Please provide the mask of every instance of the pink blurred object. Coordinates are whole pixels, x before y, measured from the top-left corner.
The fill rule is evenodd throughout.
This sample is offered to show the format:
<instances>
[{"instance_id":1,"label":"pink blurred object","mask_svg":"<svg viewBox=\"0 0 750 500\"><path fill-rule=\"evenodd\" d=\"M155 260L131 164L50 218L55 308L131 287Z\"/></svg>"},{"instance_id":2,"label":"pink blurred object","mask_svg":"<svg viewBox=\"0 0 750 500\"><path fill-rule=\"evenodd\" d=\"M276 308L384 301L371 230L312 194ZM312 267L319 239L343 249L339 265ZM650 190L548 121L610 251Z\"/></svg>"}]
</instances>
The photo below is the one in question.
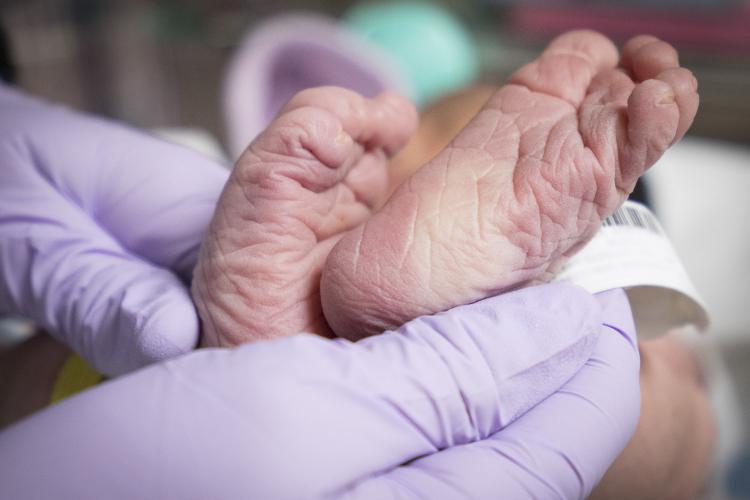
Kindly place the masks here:
<instances>
[{"instance_id":1,"label":"pink blurred object","mask_svg":"<svg viewBox=\"0 0 750 500\"><path fill-rule=\"evenodd\" d=\"M394 62L380 48L361 38L331 18L309 14L291 14L272 18L249 32L242 41L231 61L225 77L223 93L223 102L230 157L235 160L258 133L265 128L286 101L299 91L306 88L324 85L334 85L349 88L367 96L373 96L386 89L409 95L407 84L396 68Z\"/></svg>"},{"instance_id":2,"label":"pink blurred object","mask_svg":"<svg viewBox=\"0 0 750 500\"><path fill-rule=\"evenodd\" d=\"M584 28L596 29L616 38L625 39L638 34L648 33L670 42L702 49L717 50L728 52L744 52L750 49L750 3L745 2L733 8L666 8L602 6L540 5L523 5L512 9L509 13L509 22L513 29L525 35L553 36L568 30Z\"/></svg>"}]
</instances>

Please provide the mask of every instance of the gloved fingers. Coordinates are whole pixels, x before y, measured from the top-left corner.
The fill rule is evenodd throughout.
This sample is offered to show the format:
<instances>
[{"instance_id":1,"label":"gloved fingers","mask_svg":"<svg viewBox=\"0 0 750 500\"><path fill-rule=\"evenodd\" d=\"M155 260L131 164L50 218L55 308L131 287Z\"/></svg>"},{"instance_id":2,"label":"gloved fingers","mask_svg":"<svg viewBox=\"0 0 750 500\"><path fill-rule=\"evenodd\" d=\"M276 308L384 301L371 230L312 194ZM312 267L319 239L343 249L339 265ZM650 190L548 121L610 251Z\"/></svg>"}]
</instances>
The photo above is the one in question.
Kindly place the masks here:
<instances>
[{"instance_id":1,"label":"gloved fingers","mask_svg":"<svg viewBox=\"0 0 750 500\"><path fill-rule=\"evenodd\" d=\"M198 321L187 289L176 276L130 253L96 223L90 214L57 190L36 166L28 161L30 145L17 139L0 141L0 153L4 161L0 173L0 311L18 313L33 319L82 355L104 374L112 375L135 369L147 363L185 352L196 345L199 330Z\"/></svg>"},{"instance_id":2,"label":"gloved fingers","mask_svg":"<svg viewBox=\"0 0 750 500\"><path fill-rule=\"evenodd\" d=\"M9 287L7 282L0 284L0 301L8 309L34 319L56 337L86 358L97 370L106 375L116 375L139 368L149 363L178 355L193 349L197 343L199 332L198 319L187 288L175 275L132 256L115 245L99 241L97 245L77 235L60 235L56 237L23 239L9 237L0 248L0 272L7 276L12 273L16 275Z\"/></svg>"},{"instance_id":3,"label":"gloved fingers","mask_svg":"<svg viewBox=\"0 0 750 500\"><path fill-rule=\"evenodd\" d=\"M434 400L442 401L446 405L455 404L464 434L434 434L433 446L439 448L483 438L509 423L555 390L578 370L593 351L601 318L601 310L589 294L582 289L568 284L552 284L518 290L431 316L417 318L398 329L398 335L378 336L357 342L370 353L377 365L370 371L395 373L419 381L414 387L399 380L403 393L415 412L414 423L419 422L418 416L432 416ZM445 397L445 386L457 391L460 398L451 401ZM421 397L429 406L421 409L413 403ZM441 420L450 415L440 408ZM429 435L427 429L419 429L422 434Z\"/></svg>"},{"instance_id":4,"label":"gloved fingers","mask_svg":"<svg viewBox=\"0 0 750 500\"><path fill-rule=\"evenodd\" d=\"M28 197L24 206L11 216L0 217L0 278L0 310L18 313L33 319L86 358L102 373L112 375L135 369L149 362L185 352L195 345L198 335L198 322L186 286L171 273L158 268L130 254L108 235L104 234L88 216L75 207L58 199L58 194L36 192ZM38 214L34 209L39 204L47 206L56 216Z\"/></svg>"},{"instance_id":5,"label":"gloved fingers","mask_svg":"<svg viewBox=\"0 0 750 500\"><path fill-rule=\"evenodd\" d=\"M103 231L113 236L126 249L160 266L171 268L185 278L189 278L197 258L197 251L228 173L226 169L200 154L118 124L47 104L6 87L0 87L0 105L4 114L0 124L0 134L20 158L12 161L6 157L1 169L4 179L3 187L12 192L16 185L43 183L60 195L64 201L80 209L99 224ZM60 217L56 212L40 204L38 216L54 219ZM7 197L0 204L6 213L12 214L18 201L11 204Z\"/></svg>"},{"instance_id":6,"label":"gloved fingers","mask_svg":"<svg viewBox=\"0 0 750 500\"><path fill-rule=\"evenodd\" d=\"M10 492L54 487L58 498L80 498L80 494L148 498L313 498L331 494L369 477L440 449L488 437L564 383L590 357L601 322L600 309L592 297L580 289L560 283L519 291L414 321L398 330L355 343L302 335L251 344L234 349L201 350L118 379L59 404L0 435L0 480ZM36 479L41 473L50 479L45 487Z\"/></svg>"},{"instance_id":7,"label":"gloved fingers","mask_svg":"<svg viewBox=\"0 0 750 500\"><path fill-rule=\"evenodd\" d=\"M602 293L598 299L605 308L605 321L612 326L603 326L594 354L582 369L558 391L503 430L482 441L440 451L383 474L358 483L334 496L338 498L406 498L477 499L502 497L515 499L532 498L569 499L586 497L628 442L636 428L640 409L639 359L632 320L624 291Z\"/></svg>"},{"instance_id":8,"label":"gloved fingers","mask_svg":"<svg viewBox=\"0 0 750 500\"><path fill-rule=\"evenodd\" d=\"M622 289L616 289L596 294L594 297L602 309L603 324L619 331L623 338L628 341L636 352L638 352L636 330L632 312L629 301L625 293Z\"/></svg>"},{"instance_id":9,"label":"gloved fingers","mask_svg":"<svg viewBox=\"0 0 750 500\"><path fill-rule=\"evenodd\" d=\"M123 247L157 265L171 269L186 280L190 279L197 260L198 251L229 173L228 169L195 152L133 130L122 129L107 123L113 129L106 139L106 146L100 145L100 163L107 166L99 176L95 191L97 195L91 214L106 231L114 236Z\"/></svg>"}]
</instances>

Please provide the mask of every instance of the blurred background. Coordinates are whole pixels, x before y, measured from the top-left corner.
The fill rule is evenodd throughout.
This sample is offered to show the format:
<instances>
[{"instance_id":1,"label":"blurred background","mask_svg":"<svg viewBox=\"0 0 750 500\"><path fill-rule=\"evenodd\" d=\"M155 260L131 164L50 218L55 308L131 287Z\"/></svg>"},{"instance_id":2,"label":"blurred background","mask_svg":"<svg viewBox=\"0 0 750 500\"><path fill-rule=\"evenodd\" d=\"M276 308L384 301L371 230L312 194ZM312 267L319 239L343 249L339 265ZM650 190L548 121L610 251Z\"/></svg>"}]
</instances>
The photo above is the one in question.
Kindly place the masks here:
<instances>
[{"instance_id":1,"label":"blurred background","mask_svg":"<svg viewBox=\"0 0 750 500\"><path fill-rule=\"evenodd\" d=\"M117 118L142 127L186 126L204 128L221 139L224 133L218 100L223 69L243 34L270 16L289 11L313 11L336 17L345 15L355 2L340 0L3 0L0 15L9 35L21 85L30 92L92 112ZM701 110L691 133L750 144L750 8L744 0L599 0L536 2L504 0L451 1L431 3L445 5L468 29L479 50L481 79L499 83L515 68L532 58L551 36L571 28L593 26L621 42L631 35L646 32L659 36L679 47L683 63L695 72L701 86Z\"/></svg>"},{"instance_id":2,"label":"blurred background","mask_svg":"<svg viewBox=\"0 0 750 500\"><path fill-rule=\"evenodd\" d=\"M244 85L262 101L290 79L325 84L325 68L345 79L358 79L352 60L360 56L370 71L382 71L384 84L393 83L425 109L439 99L477 81L499 85L516 68L535 57L552 37L571 28L592 28L604 32L620 44L635 34L648 33L664 39L679 49L682 64L694 72L700 84L701 107L688 138L670 151L646 180L651 201L707 305L712 322L709 333L732 383L723 393L728 410L741 416L727 439L740 443L743 427L750 423L750 236L750 56L750 0L578 0L536 1L504 0L445 1L420 4L397 2L362 3L342 0L1 0L0 17L14 65L0 70L15 77L16 84L32 94L184 141L231 164L239 145L276 110L271 108L254 123L244 123L246 111L257 112L242 97ZM251 60L240 68L239 84L228 70L248 43L252 57L296 29L310 41L327 37L325 25L268 25L269 19L292 12L313 13L351 32L353 38L327 40L346 55L312 69L309 57L291 55L287 69ZM750 451L727 445L732 450L725 483L732 498L750 498ZM0 344L28 335L32 328L22 321L5 319ZM380 52L358 45L355 38L366 40ZM251 38L266 26L263 44ZM264 81L267 88L256 89L250 80ZM243 129L238 143L232 128ZM395 68L392 74L375 60Z\"/></svg>"}]
</instances>

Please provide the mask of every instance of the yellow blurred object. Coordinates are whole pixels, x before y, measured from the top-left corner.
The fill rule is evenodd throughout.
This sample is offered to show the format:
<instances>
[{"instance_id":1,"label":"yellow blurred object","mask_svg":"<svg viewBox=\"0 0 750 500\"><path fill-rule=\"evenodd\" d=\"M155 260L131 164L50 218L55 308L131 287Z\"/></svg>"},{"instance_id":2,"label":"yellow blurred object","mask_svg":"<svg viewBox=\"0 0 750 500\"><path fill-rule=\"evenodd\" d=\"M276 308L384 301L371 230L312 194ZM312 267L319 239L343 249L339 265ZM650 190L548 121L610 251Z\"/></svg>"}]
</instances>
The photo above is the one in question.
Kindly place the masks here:
<instances>
[{"instance_id":1,"label":"yellow blurred object","mask_svg":"<svg viewBox=\"0 0 750 500\"><path fill-rule=\"evenodd\" d=\"M62 400L88 388L96 385L102 381L104 377L98 373L82 358L78 354L74 354L67 359L61 369L55 382L51 397L50 404L54 404Z\"/></svg>"}]
</instances>

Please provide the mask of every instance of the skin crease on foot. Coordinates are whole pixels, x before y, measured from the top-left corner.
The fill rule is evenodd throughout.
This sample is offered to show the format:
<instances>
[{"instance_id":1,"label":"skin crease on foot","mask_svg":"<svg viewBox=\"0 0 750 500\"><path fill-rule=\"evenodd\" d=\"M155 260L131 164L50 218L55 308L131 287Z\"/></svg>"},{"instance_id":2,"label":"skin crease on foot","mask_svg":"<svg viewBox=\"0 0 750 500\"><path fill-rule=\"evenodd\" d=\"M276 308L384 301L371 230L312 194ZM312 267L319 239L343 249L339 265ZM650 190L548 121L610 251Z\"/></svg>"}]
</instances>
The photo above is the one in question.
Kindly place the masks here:
<instances>
[{"instance_id":1,"label":"skin crease on foot","mask_svg":"<svg viewBox=\"0 0 750 500\"><path fill-rule=\"evenodd\" d=\"M680 68L675 49L650 37L635 38L625 46L617 69L618 51L608 39L593 32L572 32L554 40L540 58L517 71L448 147L400 186L380 211L349 233L333 248L322 274L321 295L324 313L334 331L354 339L398 326L410 318L480 299L518 286L548 279L565 258L586 243L598 228L602 218L613 212L633 189L637 180L691 124L698 106L697 85L690 71Z\"/></svg>"},{"instance_id":2,"label":"skin crease on foot","mask_svg":"<svg viewBox=\"0 0 750 500\"><path fill-rule=\"evenodd\" d=\"M387 158L404 146L416 128L416 110L403 98L386 93L372 99L365 99L353 92L337 88L323 87L300 92L288 103L270 126L248 148L239 159L222 193L201 250L192 285L193 297L202 321L202 345L235 345L247 341L293 334L304 331L327 335L331 333L322 313L319 286L323 266L330 251L345 232L363 222L383 200L388 188Z\"/></svg>"},{"instance_id":3,"label":"skin crease on foot","mask_svg":"<svg viewBox=\"0 0 750 500\"><path fill-rule=\"evenodd\" d=\"M300 92L241 156L222 195L203 246L193 282L193 294L203 324L203 345L227 345L307 331L356 339L392 328L420 315L429 314L527 284L547 280L556 267L593 235L603 217L615 210L633 188L638 177L689 128L698 106L697 83L689 71L680 67L675 49L649 36L635 37L624 46L621 56L606 36L581 30L557 37L540 57L514 74L449 146L398 187L381 209L371 216L373 209L381 204L387 190L386 158L405 144L416 127L416 113L409 103L388 93L369 100L343 89L319 88Z\"/></svg>"},{"instance_id":4,"label":"skin crease on foot","mask_svg":"<svg viewBox=\"0 0 750 500\"><path fill-rule=\"evenodd\" d=\"M639 342L641 357L640 383L642 396L640 421L635 435L593 492L590 499L688 500L700 497L711 469L712 454L716 434L703 373L694 352L673 334L667 334L657 339ZM496 89L486 85L477 85L443 99L422 113L419 130L406 147L390 161L391 192L412 174L413 170L447 146L452 138L470 121Z\"/></svg>"}]
</instances>

